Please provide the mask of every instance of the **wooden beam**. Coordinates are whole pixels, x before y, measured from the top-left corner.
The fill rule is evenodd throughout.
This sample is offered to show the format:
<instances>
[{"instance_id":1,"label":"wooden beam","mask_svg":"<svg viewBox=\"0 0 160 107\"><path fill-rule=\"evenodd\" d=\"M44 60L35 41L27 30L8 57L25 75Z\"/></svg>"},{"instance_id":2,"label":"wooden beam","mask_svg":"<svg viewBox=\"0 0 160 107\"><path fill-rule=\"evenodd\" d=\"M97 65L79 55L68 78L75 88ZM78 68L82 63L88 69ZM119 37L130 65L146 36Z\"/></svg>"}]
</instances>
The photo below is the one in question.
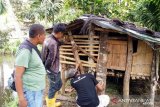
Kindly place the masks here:
<instances>
[{"instance_id":1,"label":"wooden beam","mask_svg":"<svg viewBox=\"0 0 160 107\"><path fill-rule=\"evenodd\" d=\"M65 79L65 75L66 65L62 63L61 66L62 64L62 69L61 73L62 83L61 93L64 94L65 92L65 86L66 82Z\"/></svg>"},{"instance_id":2,"label":"wooden beam","mask_svg":"<svg viewBox=\"0 0 160 107\"><path fill-rule=\"evenodd\" d=\"M154 51L153 49L153 56L152 63L151 78L151 88L150 86L151 90L150 97L151 101L150 104L151 102L151 107L154 107L155 103L154 105L155 99L155 92L158 85L158 82L159 76L157 76L159 71L159 51L155 49ZM155 48L155 43L154 46Z\"/></svg>"},{"instance_id":3,"label":"wooden beam","mask_svg":"<svg viewBox=\"0 0 160 107\"><path fill-rule=\"evenodd\" d=\"M72 36L71 32L68 32L69 36L69 38L71 42L72 47L75 59L77 64L79 64L80 72L80 73L84 73L84 70L82 65L80 59L76 45L76 44Z\"/></svg>"},{"instance_id":4,"label":"wooden beam","mask_svg":"<svg viewBox=\"0 0 160 107\"><path fill-rule=\"evenodd\" d=\"M132 37L128 36L128 51L127 64L125 73L124 77L123 86L123 98L125 99L129 99L129 89L130 79L130 75L132 68L132 56L133 52L132 41Z\"/></svg>"},{"instance_id":5,"label":"wooden beam","mask_svg":"<svg viewBox=\"0 0 160 107\"><path fill-rule=\"evenodd\" d=\"M106 86L107 72L107 66L106 68L107 60L107 55L106 48L107 50L106 45L106 43L108 38L108 34L106 33L101 33L100 36L100 44L98 60L96 69L97 73L97 78L101 78L104 83L104 92L103 90L102 94L105 94Z\"/></svg>"}]
</instances>

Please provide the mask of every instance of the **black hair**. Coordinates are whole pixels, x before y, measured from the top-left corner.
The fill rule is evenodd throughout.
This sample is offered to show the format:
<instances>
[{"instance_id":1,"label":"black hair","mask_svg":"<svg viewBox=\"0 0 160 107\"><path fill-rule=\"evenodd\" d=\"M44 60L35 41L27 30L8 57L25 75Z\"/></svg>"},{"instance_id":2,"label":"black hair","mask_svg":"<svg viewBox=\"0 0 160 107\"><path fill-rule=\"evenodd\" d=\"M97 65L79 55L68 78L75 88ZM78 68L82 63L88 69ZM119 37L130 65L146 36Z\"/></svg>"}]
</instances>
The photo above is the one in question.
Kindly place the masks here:
<instances>
[{"instance_id":1,"label":"black hair","mask_svg":"<svg viewBox=\"0 0 160 107\"><path fill-rule=\"evenodd\" d=\"M35 38L38 34L42 34L45 33L44 26L43 26L39 24L34 24L30 26L29 33L29 37L31 38Z\"/></svg>"},{"instance_id":2,"label":"black hair","mask_svg":"<svg viewBox=\"0 0 160 107\"><path fill-rule=\"evenodd\" d=\"M55 24L53 27L53 32L56 33L60 32L65 33L66 29L66 24L62 23L57 23L59 24Z\"/></svg>"}]
</instances>

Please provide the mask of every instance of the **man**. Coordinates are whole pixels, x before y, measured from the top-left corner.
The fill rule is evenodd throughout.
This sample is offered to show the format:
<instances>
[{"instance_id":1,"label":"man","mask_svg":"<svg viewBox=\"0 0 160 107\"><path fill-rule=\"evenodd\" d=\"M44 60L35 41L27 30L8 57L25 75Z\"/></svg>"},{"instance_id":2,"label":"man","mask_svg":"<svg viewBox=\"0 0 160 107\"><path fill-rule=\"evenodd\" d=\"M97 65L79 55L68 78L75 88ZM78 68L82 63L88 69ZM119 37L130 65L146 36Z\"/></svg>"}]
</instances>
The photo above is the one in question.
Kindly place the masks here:
<instances>
[{"instance_id":1,"label":"man","mask_svg":"<svg viewBox=\"0 0 160 107\"><path fill-rule=\"evenodd\" d=\"M104 87L104 85L102 81L100 82L97 81L95 77L91 74L89 73L83 74L79 74L77 70L78 67L75 68L77 69L72 68L68 70L66 76L67 80L70 79L71 79L71 85L77 92L78 97L77 100L77 104L81 107L97 107L99 104L100 103L96 90L97 88L97 91L103 91Z\"/></svg>"},{"instance_id":2,"label":"man","mask_svg":"<svg viewBox=\"0 0 160 107\"><path fill-rule=\"evenodd\" d=\"M37 46L38 44L42 44L45 38L45 31L43 26L39 24L34 24L30 26L29 33L29 39L24 41L20 46L18 52L17 50L15 65L15 78L16 90L18 94L19 102L19 107L41 107L43 106L42 101L43 103L43 91L45 88L45 81L46 73L45 68L42 61L40 57L41 56L39 50L38 52Z\"/></svg>"},{"instance_id":3,"label":"man","mask_svg":"<svg viewBox=\"0 0 160 107\"><path fill-rule=\"evenodd\" d=\"M49 89L48 96L46 98L46 102L48 107L54 107L60 105L60 103L58 104L55 103L56 98L55 95L58 90L60 90L60 89L62 85L61 77L59 69L59 50L61 43L61 39L63 39L64 35L65 30L66 32L66 28L65 24L59 23L60 24L56 24L53 28L53 31L51 35L46 39L43 45L42 54L42 59L44 64L47 71L49 82Z\"/></svg>"}]
</instances>

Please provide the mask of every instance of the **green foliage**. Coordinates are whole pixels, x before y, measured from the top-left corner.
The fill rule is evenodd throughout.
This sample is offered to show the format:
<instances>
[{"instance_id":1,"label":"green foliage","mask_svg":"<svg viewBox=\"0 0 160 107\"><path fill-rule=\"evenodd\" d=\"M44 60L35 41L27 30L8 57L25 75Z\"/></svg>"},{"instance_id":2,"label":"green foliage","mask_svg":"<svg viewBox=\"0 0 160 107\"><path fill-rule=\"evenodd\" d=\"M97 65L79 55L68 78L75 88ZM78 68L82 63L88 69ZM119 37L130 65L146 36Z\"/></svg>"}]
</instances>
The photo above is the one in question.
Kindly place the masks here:
<instances>
[{"instance_id":1,"label":"green foliage","mask_svg":"<svg viewBox=\"0 0 160 107\"><path fill-rule=\"evenodd\" d=\"M9 38L8 32L4 32L0 31L0 49L5 48L6 45L8 44Z\"/></svg>"},{"instance_id":2,"label":"green foliage","mask_svg":"<svg viewBox=\"0 0 160 107\"><path fill-rule=\"evenodd\" d=\"M21 12L20 10L18 14L16 10L17 15L21 16L19 18L23 20L26 19L33 20L31 21L43 20L47 20L47 22L51 22L49 21L53 22L54 21L54 17L59 11L62 6L63 2L63 0L29 0L27 4L27 5L22 6L23 4L22 0L21 2L18 0L14 0L16 1L11 3L14 4L15 4L15 8L17 8L17 11L20 6L21 10ZM16 5L18 2L19 6L17 5Z\"/></svg>"},{"instance_id":3,"label":"green foliage","mask_svg":"<svg viewBox=\"0 0 160 107\"><path fill-rule=\"evenodd\" d=\"M60 13L55 16L55 21L54 19L55 23L62 22L67 23L71 21L72 21L77 18L83 14L82 10L68 8L60 10ZM64 6L63 8L65 8Z\"/></svg>"},{"instance_id":4,"label":"green foliage","mask_svg":"<svg viewBox=\"0 0 160 107\"><path fill-rule=\"evenodd\" d=\"M0 14L2 14L6 12L6 9L4 4L4 0L0 0Z\"/></svg>"},{"instance_id":5,"label":"green foliage","mask_svg":"<svg viewBox=\"0 0 160 107\"><path fill-rule=\"evenodd\" d=\"M9 89L3 89L5 90L1 89L0 88L0 92L1 100L0 99L2 107L17 107L18 101L17 97L16 99L14 98L11 90Z\"/></svg>"},{"instance_id":6,"label":"green foliage","mask_svg":"<svg viewBox=\"0 0 160 107\"><path fill-rule=\"evenodd\" d=\"M142 0L140 3L139 1L136 7L135 13L138 15L135 16L135 20L136 20L143 24L143 26L145 26L151 29L156 31L160 31L160 25L159 27L160 23L160 4L159 0ZM155 2L156 1L158 2Z\"/></svg>"}]
</instances>

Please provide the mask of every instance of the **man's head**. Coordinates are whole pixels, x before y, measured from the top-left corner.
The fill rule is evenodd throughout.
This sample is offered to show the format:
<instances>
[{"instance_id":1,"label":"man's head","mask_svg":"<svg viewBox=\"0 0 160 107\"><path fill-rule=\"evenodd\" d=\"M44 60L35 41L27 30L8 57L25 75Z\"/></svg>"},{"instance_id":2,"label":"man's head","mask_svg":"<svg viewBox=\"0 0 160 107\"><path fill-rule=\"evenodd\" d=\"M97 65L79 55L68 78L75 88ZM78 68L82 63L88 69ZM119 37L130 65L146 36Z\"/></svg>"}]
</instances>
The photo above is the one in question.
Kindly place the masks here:
<instances>
[{"instance_id":1,"label":"man's head","mask_svg":"<svg viewBox=\"0 0 160 107\"><path fill-rule=\"evenodd\" d=\"M66 72L66 79L74 78L78 73L78 71L74 68L72 68L67 71Z\"/></svg>"},{"instance_id":2,"label":"man's head","mask_svg":"<svg viewBox=\"0 0 160 107\"><path fill-rule=\"evenodd\" d=\"M45 31L44 26L43 26L39 24L34 24L30 26L29 33L29 38L34 39L38 44L42 44L45 38Z\"/></svg>"},{"instance_id":3,"label":"man's head","mask_svg":"<svg viewBox=\"0 0 160 107\"><path fill-rule=\"evenodd\" d=\"M66 25L62 23L59 23L53 26L53 30L54 36L58 39L62 39L64 36L64 34L66 30Z\"/></svg>"}]
</instances>

